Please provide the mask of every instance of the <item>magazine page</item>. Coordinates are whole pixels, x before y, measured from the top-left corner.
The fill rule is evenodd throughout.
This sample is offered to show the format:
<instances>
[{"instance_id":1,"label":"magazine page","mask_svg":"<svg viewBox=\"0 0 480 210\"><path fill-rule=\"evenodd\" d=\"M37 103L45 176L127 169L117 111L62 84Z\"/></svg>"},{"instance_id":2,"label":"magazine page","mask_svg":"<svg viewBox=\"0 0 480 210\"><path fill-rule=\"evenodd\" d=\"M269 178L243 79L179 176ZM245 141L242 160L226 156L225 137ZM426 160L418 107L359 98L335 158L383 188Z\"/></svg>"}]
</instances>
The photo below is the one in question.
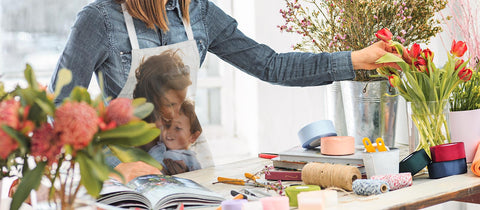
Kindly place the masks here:
<instances>
[{"instance_id":1,"label":"magazine page","mask_svg":"<svg viewBox=\"0 0 480 210\"><path fill-rule=\"evenodd\" d=\"M127 186L142 194L149 199L152 204L155 204L153 209L170 208L175 208L179 203L183 203L186 206L193 206L216 205L220 204L224 199L222 196L206 188L191 180L182 178L163 175L147 175L138 177L129 182Z\"/></svg>"},{"instance_id":2,"label":"magazine page","mask_svg":"<svg viewBox=\"0 0 480 210\"><path fill-rule=\"evenodd\" d=\"M146 197L132 189L128 187L119 181L112 178L106 181L105 180L101 193L100 191L100 196L97 200L97 202L106 204L122 208L136 208L151 209L151 203Z\"/></svg>"}]
</instances>

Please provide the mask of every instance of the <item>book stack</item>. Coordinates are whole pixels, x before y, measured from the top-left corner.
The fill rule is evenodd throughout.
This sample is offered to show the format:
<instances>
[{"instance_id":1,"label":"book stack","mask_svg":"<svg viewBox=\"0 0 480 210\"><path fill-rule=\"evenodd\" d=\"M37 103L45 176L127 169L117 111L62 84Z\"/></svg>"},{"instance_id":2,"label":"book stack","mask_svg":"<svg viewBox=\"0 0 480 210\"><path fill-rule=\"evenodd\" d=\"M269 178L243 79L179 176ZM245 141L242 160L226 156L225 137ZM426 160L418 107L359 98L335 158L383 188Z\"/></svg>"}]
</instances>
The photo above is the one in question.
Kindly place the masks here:
<instances>
[{"instance_id":1,"label":"book stack","mask_svg":"<svg viewBox=\"0 0 480 210\"><path fill-rule=\"evenodd\" d=\"M340 164L357 166L362 173L364 173L363 161L362 154L364 148L360 147L356 149L355 153L351 155L337 156L324 155L320 153L320 148L306 149L300 146L297 146L282 152L278 153L278 157L272 159L273 165L277 169L300 170L302 169L304 165L310 162L318 162L334 164Z\"/></svg>"}]
</instances>

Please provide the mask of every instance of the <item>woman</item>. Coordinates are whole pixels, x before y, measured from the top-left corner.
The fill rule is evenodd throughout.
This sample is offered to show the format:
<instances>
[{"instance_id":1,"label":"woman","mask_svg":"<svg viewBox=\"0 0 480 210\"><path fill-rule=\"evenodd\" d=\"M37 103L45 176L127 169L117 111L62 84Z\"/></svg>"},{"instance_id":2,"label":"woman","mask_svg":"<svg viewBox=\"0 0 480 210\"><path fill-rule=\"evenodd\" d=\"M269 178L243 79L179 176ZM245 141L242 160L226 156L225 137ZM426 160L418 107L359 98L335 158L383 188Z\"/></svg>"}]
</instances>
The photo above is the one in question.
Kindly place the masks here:
<instances>
[{"instance_id":1,"label":"woman","mask_svg":"<svg viewBox=\"0 0 480 210\"><path fill-rule=\"evenodd\" d=\"M382 42L378 42L362 50L330 53L277 53L269 47L258 43L244 35L237 27L237 22L208 0L97 0L84 8L78 15L67 43L52 77L49 89L54 92L58 70L64 68L71 69L74 81L62 90L55 103L60 103L71 91L77 85L88 87L92 73L103 74L103 84L105 97L131 96L136 82L134 72L142 57L159 54L163 47L181 49L186 54L184 62L191 67L192 85L188 95L194 97L196 70L204 60L207 51L212 53L243 71L262 80L275 84L290 86L313 86L329 84L334 81L354 79L354 69L374 69L380 66L374 62L388 51L393 52Z\"/></svg>"}]
</instances>

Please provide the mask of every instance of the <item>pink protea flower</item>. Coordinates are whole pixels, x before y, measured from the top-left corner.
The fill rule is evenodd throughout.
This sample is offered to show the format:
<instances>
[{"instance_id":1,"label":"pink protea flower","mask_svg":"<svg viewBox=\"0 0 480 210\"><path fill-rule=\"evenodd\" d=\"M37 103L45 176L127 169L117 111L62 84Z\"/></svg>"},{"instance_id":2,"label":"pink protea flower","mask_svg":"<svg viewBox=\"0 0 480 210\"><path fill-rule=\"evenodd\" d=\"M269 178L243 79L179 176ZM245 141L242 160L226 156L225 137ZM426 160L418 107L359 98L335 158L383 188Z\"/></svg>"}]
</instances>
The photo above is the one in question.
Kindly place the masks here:
<instances>
[{"instance_id":1,"label":"pink protea flower","mask_svg":"<svg viewBox=\"0 0 480 210\"><path fill-rule=\"evenodd\" d=\"M15 129L18 129L20 124L18 111L20 107L20 103L13 99L0 102L0 125L7 125ZM6 159L11 152L18 148L18 142L2 130L4 129L0 129L0 148L2 148L0 151L0 158Z\"/></svg>"},{"instance_id":2,"label":"pink protea flower","mask_svg":"<svg viewBox=\"0 0 480 210\"><path fill-rule=\"evenodd\" d=\"M12 138L6 133L2 130L0 128L0 148L3 148L1 149L0 150L0 158L2 159L6 159L11 152L18 148L18 142L14 139Z\"/></svg>"},{"instance_id":3,"label":"pink protea flower","mask_svg":"<svg viewBox=\"0 0 480 210\"><path fill-rule=\"evenodd\" d=\"M91 141L94 135L98 130L99 120L95 109L84 102L66 102L56 110L55 114L54 125L54 132L58 135L59 139L63 144L67 144L72 145L75 150L79 150L87 146Z\"/></svg>"},{"instance_id":4,"label":"pink protea flower","mask_svg":"<svg viewBox=\"0 0 480 210\"><path fill-rule=\"evenodd\" d=\"M105 123L109 124L113 121L115 122L117 126L123 125L126 124L132 120L136 118L133 114L134 112L134 108L132 105L132 100L127 98L116 98L110 102L106 109L105 118L104 116Z\"/></svg>"},{"instance_id":5,"label":"pink protea flower","mask_svg":"<svg viewBox=\"0 0 480 210\"><path fill-rule=\"evenodd\" d=\"M19 114L18 112L20 108L20 103L14 99L4 101L0 102L0 125L4 125L5 124L15 129L16 129L20 126Z\"/></svg>"},{"instance_id":6,"label":"pink protea flower","mask_svg":"<svg viewBox=\"0 0 480 210\"><path fill-rule=\"evenodd\" d=\"M53 131L53 127L49 123L45 123L39 128L34 131L31 140L31 155L35 157L47 158L49 165L57 161L56 157L60 152L63 146L62 142L55 138L55 134Z\"/></svg>"}]
</instances>

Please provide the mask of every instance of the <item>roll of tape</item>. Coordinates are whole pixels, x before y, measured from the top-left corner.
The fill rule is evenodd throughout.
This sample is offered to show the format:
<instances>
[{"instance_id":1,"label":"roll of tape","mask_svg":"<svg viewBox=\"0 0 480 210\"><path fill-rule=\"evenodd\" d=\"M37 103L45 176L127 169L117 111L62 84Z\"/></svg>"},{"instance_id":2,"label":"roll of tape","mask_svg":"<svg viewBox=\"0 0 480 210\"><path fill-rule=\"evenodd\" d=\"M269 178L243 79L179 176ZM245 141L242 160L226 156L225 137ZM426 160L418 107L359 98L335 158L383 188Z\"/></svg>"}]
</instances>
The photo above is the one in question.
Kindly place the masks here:
<instances>
[{"instance_id":1,"label":"roll of tape","mask_svg":"<svg viewBox=\"0 0 480 210\"><path fill-rule=\"evenodd\" d=\"M298 205L297 195L301 192L316 191L321 190L321 188L319 186L315 185L297 185L295 186L291 186L286 188L285 191L286 195L289 199L289 205L293 207L297 207Z\"/></svg>"},{"instance_id":2,"label":"roll of tape","mask_svg":"<svg viewBox=\"0 0 480 210\"><path fill-rule=\"evenodd\" d=\"M433 162L428 165L429 178L434 179L436 179L459 174L467 173L467 169L466 158L462 158L464 159L459 159L450 161L440 162Z\"/></svg>"},{"instance_id":3,"label":"roll of tape","mask_svg":"<svg viewBox=\"0 0 480 210\"><path fill-rule=\"evenodd\" d=\"M298 133L299 138L301 142L303 148L311 149L320 146L320 140L322 137L335 136L337 135L332 121L328 120L321 120L314 122L307 125L302 128Z\"/></svg>"},{"instance_id":4,"label":"roll of tape","mask_svg":"<svg viewBox=\"0 0 480 210\"><path fill-rule=\"evenodd\" d=\"M432 161L435 162L442 162L449 161L466 158L465 151L464 143L462 142L456 142L454 143L443 144L439 145L430 147L431 157Z\"/></svg>"},{"instance_id":5,"label":"roll of tape","mask_svg":"<svg viewBox=\"0 0 480 210\"><path fill-rule=\"evenodd\" d=\"M322 154L327 155L347 155L354 154L355 152L355 142L354 137L350 136L330 136L328 137L322 137L321 140L321 145L320 149Z\"/></svg>"},{"instance_id":6,"label":"roll of tape","mask_svg":"<svg viewBox=\"0 0 480 210\"><path fill-rule=\"evenodd\" d=\"M430 157L427 154L424 149L420 149L420 150L414 152L410 154L401 161L400 160L399 167L399 171L400 173L405 172L410 172L412 176L414 175L427 166L431 161Z\"/></svg>"},{"instance_id":7,"label":"roll of tape","mask_svg":"<svg viewBox=\"0 0 480 210\"><path fill-rule=\"evenodd\" d=\"M412 184L412 177L411 173L407 172L403 173L395 174L391 174L374 176L371 177L372 180L381 180L386 181L391 191L399 189L413 185Z\"/></svg>"},{"instance_id":8,"label":"roll of tape","mask_svg":"<svg viewBox=\"0 0 480 210\"><path fill-rule=\"evenodd\" d=\"M358 179L353 182L352 187L354 192L359 195L363 195L366 196L379 194L384 193L389 191L389 187L387 183L385 181L381 180L362 179Z\"/></svg>"}]
</instances>

